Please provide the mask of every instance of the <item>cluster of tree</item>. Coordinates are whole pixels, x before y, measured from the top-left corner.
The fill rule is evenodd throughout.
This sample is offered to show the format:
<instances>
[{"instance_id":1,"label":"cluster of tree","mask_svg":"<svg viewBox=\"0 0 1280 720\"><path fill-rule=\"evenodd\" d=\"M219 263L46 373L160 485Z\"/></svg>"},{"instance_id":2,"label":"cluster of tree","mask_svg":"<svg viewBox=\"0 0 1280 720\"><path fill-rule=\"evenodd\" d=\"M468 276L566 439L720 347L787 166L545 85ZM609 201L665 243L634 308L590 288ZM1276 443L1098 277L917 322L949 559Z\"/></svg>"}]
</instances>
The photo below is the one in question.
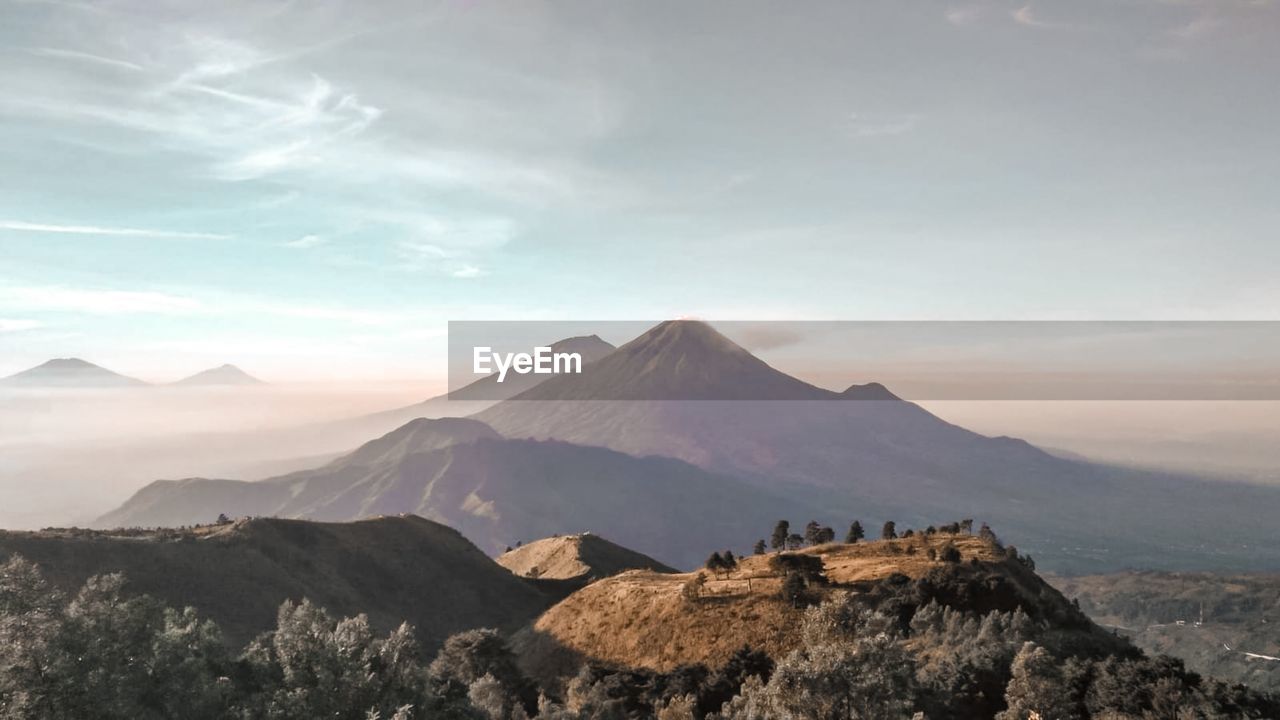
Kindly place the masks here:
<instances>
[{"instance_id":1,"label":"cluster of tree","mask_svg":"<svg viewBox=\"0 0 1280 720\"><path fill-rule=\"evenodd\" d=\"M778 551L792 550L807 546L814 546L834 542L836 535L832 527L820 525L815 519L807 524L803 535L791 532L789 520L780 520L775 526L770 538L769 546ZM756 542L754 549L756 554L763 554L765 550L765 542L762 538Z\"/></svg>"},{"instance_id":2,"label":"cluster of tree","mask_svg":"<svg viewBox=\"0 0 1280 720\"><path fill-rule=\"evenodd\" d=\"M127 594L121 575L95 576L70 598L50 587L34 564L15 556L0 566L0 717L10 720L150 719L221 720L236 718L307 720L316 718L413 720L417 718L516 718L538 710L536 689L521 676L504 641L492 630L471 631L452 637L429 664L407 624L384 636L375 634L364 616L337 619L308 601L281 605L275 629L256 638L240 653L231 652L217 626L189 608L179 612L148 596Z\"/></svg>"},{"instance_id":3,"label":"cluster of tree","mask_svg":"<svg viewBox=\"0 0 1280 720\"><path fill-rule=\"evenodd\" d=\"M722 553L718 552L714 552L708 559L705 564L705 568L710 571L718 577L722 572L726 576L738 568L738 560L730 550L727 550Z\"/></svg>"},{"instance_id":4,"label":"cluster of tree","mask_svg":"<svg viewBox=\"0 0 1280 720\"><path fill-rule=\"evenodd\" d=\"M454 634L429 662L407 625L380 636L363 616L338 620L306 600L281 606L275 627L237 654L228 650L216 625L190 610L176 611L146 596L125 594L120 575L95 576L70 598L52 589L32 563L14 557L0 566L0 718L17 720L132 719L414 720L420 718L484 720L620 720L627 717L666 720L798 720L802 718L973 720L1145 718L1280 718L1280 699L1200 677L1170 658L1147 658L1125 641L1100 630L1052 589L1032 590L987 566L942 564L916 580L900 574L825 593L829 600L805 609L796 648L780 659L743 647L721 667L684 666L667 673L588 666L553 688L538 688L521 673L506 642L492 629ZM769 560L776 569L807 584L823 583L821 558L801 553L779 553Z\"/></svg>"},{"instance_id":5,"label":"cluster of tree","mask_svg":"<svg viewBox=\"0 0 1280 720\"><path fill-rule=\"evenodd\" d=\"M767 681L774 671L774 662L767 654L744 646L733 654L721 667L711 670L702 665L680 666L665 674L641 669L622 669L586 664L567 685L563 706L564 718L660 718L664 720L692 720L713 715L740 693L744 683L751 679Z\"/></svg>"},{"instance_id":6,"label":"cluster of tree","mask_svg":"<svg viewBox=\"0 0 1280 720\"><path fill-rule=\"evenodd\" d=\"M718 720L749 720L819 718L927 718L931 720L969 720L994 717L998 720L1121 718L1272 718L1280 709L1280 701L1244 688L1207 680L1185 671L1180 662L1167 658L1148 659L1131 648L1117 654L1108 644L1092 645L1020 610L981 613L950 607L935 601L917 608L905 625L898 616L871 609L856 595L809 608L801 626L799 647L777 662L772 676L747 679L738 695L708 717Z\"/></svg>"},{"instance_id":7,"label":"cluster of tree","mask_svg":"<svg viewBox=\"0 0 1280 720\"><path fill-rule=\"evenodd\" d=\"M806 546L814 546L835 541L836 533L831 527L822 525L815 520L807 524L803 535L791 532L789 520L779 520L775 526L767 546L764 539L758 540L754 546L754 553L758 555L765 553L768 546L777 551L797 549ZM928 536L939 534L972 534L974 519L964 519L939 526L931 525L918 533ZM895 521L887 521L882 525L881 540L890 540L914 537L918 532L912 529L904 530L900 536ZM865 530L860 521L854 519L844 538L846 544L855 544L866 537ZM981 528L980 535L994 544L999 544L997 539L989 527L984 523Z\"/></svg>"}]
</instances>

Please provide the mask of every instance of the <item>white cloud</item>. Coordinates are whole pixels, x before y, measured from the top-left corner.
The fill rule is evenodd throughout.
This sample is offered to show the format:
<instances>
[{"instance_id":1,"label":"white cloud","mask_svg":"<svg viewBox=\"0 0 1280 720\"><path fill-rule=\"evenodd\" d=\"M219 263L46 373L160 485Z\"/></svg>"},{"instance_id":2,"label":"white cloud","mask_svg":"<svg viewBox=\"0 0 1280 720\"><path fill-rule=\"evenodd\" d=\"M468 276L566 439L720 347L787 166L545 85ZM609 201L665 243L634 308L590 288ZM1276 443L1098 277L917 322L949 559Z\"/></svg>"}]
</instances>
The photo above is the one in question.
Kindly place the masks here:
<instances>
[{"instance_id":1,"label":"white cloud","mask_svg":"<svg viewBox=\"0 0 1280 720\"><path fill-rule=\"evenodd\" d=\"M12 220L0 220L0 229L13 231L64 234L74 234L165 239L206 239L219 240L232 239L232 235L216 233L177 231L120 227L111 227L84 225L69 225L40 223Z\"/></svg>"},{"instance_id":2,"label":"white cloud","mask_svg":"<svg viewBox=\"0 0 1280 720\"><path fill-rule=\"evenodd\" d=\"M451 273L453 277L457 278L468 279L481 277L488 274L486 271L479 267L472 265L464 265Z\"/></svg>"},{"instance_id":3,"label":"white cloud","mask_svg":"<svg viewBox=\"0 0 1280 720\"><path fill-rule=\"evenodd\" d=\"M0 289L0 298L4 298L6 304L30 310L72 312L93 315L130 314L156 314L175 315L190 314L201 311L204 307L201 303L191 298L160 292L74 288L58 286L18 287Z\"/></svg>"},{"instance_id":4,"label":"white cloud","mask_svg":"<svg viewBox=\"0 0 1280 720\"><path fill-rule=\"evenodd\" d=\"M972 24L978 20L986 13L987 9L984 5L970 4L972 5L957 6L949 7L945 12L945 17L949 23L959 26L964 26Z\"/></svg>"},{"instance_id":5,"label":"white cloud","mask_svg":"<svg viewBox=\"0 0 1280 720\"><path fill-rule=\"evenodd\" d=\"M24 319L14 319L0 318L0 333L17 332L35 329L43 327L43 323L34 320Z\"/></svg>"},{"instance_id":6,"label":"white cloud","mask_svg":"<svg viewBox=\"0 0 1280 720\"><path fill-rule=\"evenodd\" d=\"M308 234L281 244L285 247L299 249L303 249L315 247L323 244L327 242L326 238L313 234Z\"/></svg>"},{"instance_id":7,"label":"white cloud","mask_svg":"<svg viewBox=\"0 0 1280 720\"><path fill-rule=\"evenodd\" d=\"M1029 27L1046 27L1046 24L1036 19L1033 15L1031 6L1028 4L1011 12L1011 16L1017 24Z\"/></svg>"},{"instance_id":8,"label":"white cloud","mask_svg":"<svg viewBox=\"0 0 1280 720\"><path fill-rule=\"evenodd\" d=\"M196 295L192 293L179 294L161 291L66 287L62 286L0 287L0 304L27 311L66 312L94 316L143 314L185 316L253 316L264 315L297 319L326 320L373 326L390 325L399 321L399 317L391 314L335 306L274 300L250 296L219 294Z\"/></svg>"},{"instance_id":9,"label":"white cloud","mask_svg":"<svg viewBox=\"0 0 1280 720\"><path fill-rule=\"evenodd\" d=\"M109 57L73 50L57 48L36 48L29 51L33 54L44 57L64 59L138 72L146 71L144 67L136 63Z\"/></svg>"},{"instance_id":10,"label":"white cloud","mask_svg":"<svg viewBox=\"0 0 1280 720\"><path fill-rule=\"evenodd\" d=\"M900 135L912 131L918 124L921 118L919 114L912 113L906 114L871 114L851 113L850 118L850 127L854 137L862 138Z\"/></svg>"}]
</instances>

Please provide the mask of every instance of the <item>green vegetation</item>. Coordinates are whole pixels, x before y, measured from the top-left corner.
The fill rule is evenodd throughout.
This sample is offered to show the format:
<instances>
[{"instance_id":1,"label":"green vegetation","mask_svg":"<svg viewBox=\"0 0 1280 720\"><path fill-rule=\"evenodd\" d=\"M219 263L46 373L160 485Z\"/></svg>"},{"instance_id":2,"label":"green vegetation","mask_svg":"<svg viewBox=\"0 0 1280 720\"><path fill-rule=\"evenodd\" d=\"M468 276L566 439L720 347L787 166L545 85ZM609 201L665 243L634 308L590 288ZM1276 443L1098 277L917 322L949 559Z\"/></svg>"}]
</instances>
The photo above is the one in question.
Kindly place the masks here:
<instances>
[{"instance_id":1,"label":"green vegetation","mask_svg":"<svg viewBox=\"0 0 1280 720\"><path fill-rule=\"evenodd\" d=\"M267 719L414 720L429 718L492 720L603 720L607 719L720 720L927 718L933 720L1280 718L1280 699L1201 677L1169 657L1148 658L1126 641L1094 626L1081 611L1035 576L1027 559L997 544L987 527L980 560L973 554L977 539L952 537L929 541L927 530L884 543L884 552L857 545L869 564L909 555L925 544L940 543L939 562L910 577L899 572L856 581L834 582L823 553L841 557L839 547L779 553L741 562L746 567L765 565L780 581L781 616L791 617L794 641L773 655L744 646L716 668L687 663L664 672L604 665L585 657L559 680L536 683L525 674L504 637L495 630L469 630L450 636L430 659L408 623L379 634L363 614L340 619L307 599L280 604L274 626L239 649L230 648L217 624L189 608L178 610L151 596L127 592L121 574L94 575L72 594L59 591L34 564L14 554L0 568L0 718L7 720L232 720ZM726 602L718 597L699 601L708 576L701 571L684 585L685 611ZM727 550L710 555L707 570L727 576L738 571L739 559ZM967 534L962 524L940 526L942 533Z\"/></svg>"}]
</instances>

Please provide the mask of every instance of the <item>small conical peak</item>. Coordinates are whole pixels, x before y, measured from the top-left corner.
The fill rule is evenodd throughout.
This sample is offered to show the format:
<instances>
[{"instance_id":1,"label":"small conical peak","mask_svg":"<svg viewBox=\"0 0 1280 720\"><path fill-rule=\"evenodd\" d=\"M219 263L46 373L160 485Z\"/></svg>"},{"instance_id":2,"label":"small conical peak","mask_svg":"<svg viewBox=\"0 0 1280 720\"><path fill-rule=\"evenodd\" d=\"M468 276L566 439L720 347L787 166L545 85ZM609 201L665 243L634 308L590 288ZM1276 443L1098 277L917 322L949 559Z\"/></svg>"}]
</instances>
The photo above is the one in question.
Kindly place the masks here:
<instances>
[{"instance_id":1,"label":"small conical peak","mask_svg":"<svg viewBox=\"0 0 1280 720\"><path fill-rule=\"evenodd\" d=\"M59 358L51 359L37 367L39 368L66 370L89 369L104 369L99 366L82 359L73 357L71 358Z\"/></svg>"},{"instance_id":2,"label":"small conical peak","mask_svg":"<svg viewBox=\"0 0 1280 720\"><path fill-rule=\"evenodd\" d=\"M183 385L255 385L263 382L233 364L226 363L216 367L205 370L178 381L176 384Z\"/></svg>"},{"instance_id":3,"label":"small conical peak","mask_svg":"<svg viewBox=\"0 0 1280 720\"><path fill-rule=\"evenodd\" d=\"M550 347L554 352L576 352L580 354L585 362L590 362L611 353L616 347L600 338L597 334L570 337L552 343Z\"/></svg>"},{"instance_id":4,"label":"small conical peak","mask_svg":"<svg viewBox=\"0 0 1280 720\"><path fill-rule=\"evenodd\" d=\"M901 400L883 384L876 382L871 383L851 385L840 394L842 398L853 400Z\"/></svg>"},{"instance_id":5,"label":"small conical peak","mask_svg":"<svg viewBox=\"0 0 1280 720\"><path fill-rule=\"evenodd\" d=\"M837 395L782 373L756 357L705 322L694 320L669 320L656 325L578 374L564 375L550 379L514 397L519 400L807 400L835 399Z\"/></svg>"},{"instance_id":6,"label":"small conical peak","mask_svg":"<svg viewBox=\"0 0 1280 720\"><path fill-rule=\"evenodd\" d=\"M716 330L709 324L701 320L680 319L665 321L655 326L622 347L633 352L641 349L653 352L706 353L729 353L736 356L749 355L749 352Z\"/></svg>"},{"instance_id":7,"label":"small conical peak","mask_svg":"<svg viewBox=\"0 0 1280 720\"><path fill-rule=\"evenodd\" d=\"M6 384L34 386L51 386L110 387L132 385L145 385L142 381L124 376L80 358L69 357L52 359L34 367L3 379Z\"/></svg>"}]
</instances>

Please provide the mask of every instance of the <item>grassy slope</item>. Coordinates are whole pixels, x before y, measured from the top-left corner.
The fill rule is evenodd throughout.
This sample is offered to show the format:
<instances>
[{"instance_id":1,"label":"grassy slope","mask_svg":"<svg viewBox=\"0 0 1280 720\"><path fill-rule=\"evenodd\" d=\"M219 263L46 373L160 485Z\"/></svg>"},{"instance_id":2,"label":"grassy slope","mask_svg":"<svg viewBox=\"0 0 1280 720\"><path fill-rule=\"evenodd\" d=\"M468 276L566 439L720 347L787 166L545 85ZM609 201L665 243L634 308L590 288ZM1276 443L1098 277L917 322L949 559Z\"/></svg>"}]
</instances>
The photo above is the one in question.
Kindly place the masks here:
<instances>
[{"instance_id":1,"label":"grassy slope","mask_svg":"<svg viewBox=\"0 0 1280 720\"><path fill-rule=\"evenodd\" d=\"M708 579L701 601L686 601L681 590L696 574L663 574L634 570L592 584L563 600L515 636L514 644L526 670L545 680L566 673L584 659L665 671L686 663L720 664L745 643L779 658L794 646L802 612L778 598L781 580L768 566L770 555L743 558L737 571L722 579ZM1068 602L1029 570L998 553L994 547L974 536L936 536L904 540L868 542L854 545L830 544L799 551L821 557L833 587L828 593L857 589L858 583L882 580L898 572L914 579L945 563L927 560L927 547L938 549L952 541L963 555L960 572L995 569L1008 579L1028 608L1053 606L1062 610ZM968 564L977 558L979 566Z\"/></svg>"},{"instance_id":2,"label":"grassy slope","mask_svg":"<svg viewBox=\"0 0 1280 720\"><path fill-rule=\"evenodd\" d=\"M92 574L123 571L132 590L153 595L175 606L193 606L220 623L230 642L237 645L274 626L277 608L284 600L308 598L339 615L368 614L375 627L386 631L407 620L414 625L425 644L433 647L454 631L483 626L514 628L528 621L550 603L542 593L493 562L456 531L417 516L379 518L345 524L259 519L177 533L61 531L0 532L0 560L16 552L39 564L53 584L67 591L74 591Z\"/></svg>"}]
</instances>

